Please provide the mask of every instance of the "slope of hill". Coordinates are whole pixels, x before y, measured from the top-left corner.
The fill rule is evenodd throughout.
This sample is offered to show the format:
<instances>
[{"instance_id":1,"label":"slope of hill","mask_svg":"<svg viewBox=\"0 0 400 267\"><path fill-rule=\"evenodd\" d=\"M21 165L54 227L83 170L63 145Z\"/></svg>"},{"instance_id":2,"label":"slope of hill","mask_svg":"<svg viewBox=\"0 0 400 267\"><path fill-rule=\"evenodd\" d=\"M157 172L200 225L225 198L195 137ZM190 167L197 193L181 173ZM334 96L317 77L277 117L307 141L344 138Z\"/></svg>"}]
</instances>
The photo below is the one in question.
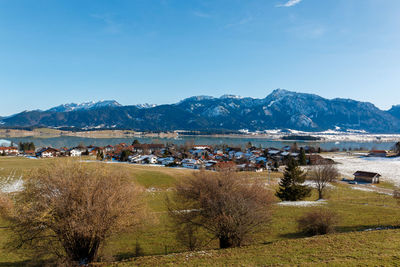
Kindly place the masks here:
<instances>
[{"instance_id":1,"label":"slope of hill","mask_svg":"<svg viewBox=\"0 0 400 267\"><path fill-rule=\"evenodd\" d=\"M232 130L247 129L252 130L279 129L286 128L309 131L318 131L336 128L362 130L378 133L383 132L400 132L400 115L395 108L389 111L383 111L370 103L338 98L330 100L313 94L298 93L276 88L267 98L259 99L229 95L225 95L219 98L208 96L196 96L185 99L176 104L155 106L151 105L122 106L115 101L107 101L95 103L73 104L63 105L44 111L26 111L7 118L2 118L3 127L28 126L95 128L114 128L155 131L178 130Z\"/></svg>"},{"instance_id":2,"label":"slope of hill","mask_svg":"<svg viewBox=\"0 0 400 267\"><path fill-rule=\"evenodd\" d=\"M397 118L398 119L400 119L400 105L394 105L389 111L388 109L388 113Z\"/></svg>"},{"instance_id":3,"label":"slope of hill","mask_svg":"<svg viewBox=\"0 0 400 267\"><path fill-rule=\"evenodd\" d=\"M304 238L278 241L263 245L256 245L239 248L220 250L211 250L192 252L179 253L173 255L140 257L131 261L119 262L117 266L171 266L175 265L182 266L398 266L398 260L400 256L399 248L400 234L400 230L384 230L382 231L354 232Z\"/></svg>"}]
</instances>

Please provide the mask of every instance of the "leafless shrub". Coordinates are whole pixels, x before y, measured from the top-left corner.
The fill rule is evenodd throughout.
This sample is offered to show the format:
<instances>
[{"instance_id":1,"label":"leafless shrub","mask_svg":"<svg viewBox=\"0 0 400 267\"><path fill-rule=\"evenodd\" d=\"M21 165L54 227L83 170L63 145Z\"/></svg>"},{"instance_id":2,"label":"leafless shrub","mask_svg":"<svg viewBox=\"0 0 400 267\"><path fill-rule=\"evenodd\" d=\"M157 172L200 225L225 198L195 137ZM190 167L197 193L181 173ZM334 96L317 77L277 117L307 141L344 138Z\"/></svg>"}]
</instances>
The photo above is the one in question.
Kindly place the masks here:
<instances>
[{"instance_id":1,"label":"leafless shrub","mask_svg":"<svg viewBox=\"0 0 400 267\"><path fill-rule=\"evenodd\" d=\"M339 173L335 165L331 164L323 164L319 163L318 165L314 165L308 172L308 176L310 180L311 180L315 183L317 191L318 191L319 199L323 199L324 193L326 188L329 184L330 183L336 182L336 180L339 175Z\"/></svg>"},{"instance_id":2,"label":"leafless shrub","mask_svg":"<svg viewBox=\"0 0 400 267\"><path fill-rule=\"evenodd\" d=\"M332 211L324 209L318 209L320 210L315 210L307 213L301 217L297 221L299 230L306 234L311 235L321 235L330 233L334 232L334 227L338 222L338 217L336 213Z\"/></svg>"},{"instance_id":3,"label":"leafless shrub","mask_svg":"<svg viewBox=\"0 0 400 267\"><path fill-rule=\"evenodd\" d=\"M265 188L262 184L237 176L235 172L219 172L215 173L203 171L195 173L192 177L186 178L176 186L176 191L173 198L166 200L170 215L177 225L186 225L192 229L200 228L219 240L220 248L225 248L239 246L254 233L260 230L261 225L267 223L270 218L270 206L274 199L272 193Z\"/></svg>"},{"instance_id":4,"label":"leafless shrub","mask_svg":"<svg viewBox=\"0 0 400 267\"><path fill-rule=\"evenodd\" d=\"M113 171L100 164L86 164L73 160L54 160L50 165L33 171L25 181L23 189L14 196L14 207L8 216L15 239L13 245L17 248L22 248L30 249L35 253L51 254L79 264L86 264L94 261L98 253L99 248L109 236L119 231L131 229L139 225L145 211L141 197L142 190L130 182L125 174L119 171Z\"/></svg>"}]
</instances>

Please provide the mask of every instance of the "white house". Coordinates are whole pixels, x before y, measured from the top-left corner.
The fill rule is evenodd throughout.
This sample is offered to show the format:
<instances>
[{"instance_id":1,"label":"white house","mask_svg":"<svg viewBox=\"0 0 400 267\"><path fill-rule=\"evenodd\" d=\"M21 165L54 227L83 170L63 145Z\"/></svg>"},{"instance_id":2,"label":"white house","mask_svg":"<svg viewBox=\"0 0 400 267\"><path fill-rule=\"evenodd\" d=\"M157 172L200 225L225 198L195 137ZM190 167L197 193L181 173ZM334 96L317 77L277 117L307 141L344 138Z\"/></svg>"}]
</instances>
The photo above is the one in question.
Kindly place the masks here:
<instances>
[{"instance_id":1,"label":"white house","mask_svg":"<svg viewBox=\"0 0 400 267\"><path fill-rule=\"evenodd\" d=\"M183 159L181 163L182 163L182 167L187 168L193 169L197 169L201 167L200 161L193 159Z\"/></svg>"},{"instance_id":2,"label":"white house","mask_svg":"<svg viewBox=\"0 0 400 267\"><path fill-rule=\"evenodd\" d=\"M60 152L59 151L59 150L54 148L48 147L47 148L43 148L39 150L36 154L37 157L47 158L52 157L58 156Z\"/></svg>"},{"instance_id":3,"label":"white house","mask_svg":"<svg viewBox=\"0 0 400 267\"><path fill-rule=\"evenodd\" d=\"M142 156L138 158L133 160L134 163L145 164L153 164L157 163L157 157L153 155L146 155Z\"/></svg>"},{"instance_id":4,"label":"white house","mask_svg":"<svg viewBox=\"0 0 400 267\"><path fill-rule=\"evenodd\" d=\"M14 154L18 154L18 149L14 147L0 147L0 154L4 154L3 153L7 155Z\"/></svg>"},{"instance_id":5,"label":"white house","mask_svg":"<svg viewBox=\"0 0 400 267\"><path fill-rule=\"evenodd\" d=\"M167 157L165 158L158 158L158 160L157 160L159 164L166 165L168 165L174 163L174 160L176 160L172 157Z\"/></svg>"},{"instance_id":6,"label":"white house","mask_svg":"<svg viewBox=\"0 0 400 267\"><path fill-rule=\"evenodd\" d=\"M269 150L268 153L270 156L278 156L281 152L282 151L276 150Z\"/></svg>"},{"instance_id":7,"label":"white house","mask_svg":"<svg viewBox=\"0 0 400 267\"><path fill-rule=\"evenodd\" d=\"M70 156L73 157L78 157L82 155L82 151L80 149L74 148L75 149L71 149L69 152Z\"/></svg>"}]
</instances>

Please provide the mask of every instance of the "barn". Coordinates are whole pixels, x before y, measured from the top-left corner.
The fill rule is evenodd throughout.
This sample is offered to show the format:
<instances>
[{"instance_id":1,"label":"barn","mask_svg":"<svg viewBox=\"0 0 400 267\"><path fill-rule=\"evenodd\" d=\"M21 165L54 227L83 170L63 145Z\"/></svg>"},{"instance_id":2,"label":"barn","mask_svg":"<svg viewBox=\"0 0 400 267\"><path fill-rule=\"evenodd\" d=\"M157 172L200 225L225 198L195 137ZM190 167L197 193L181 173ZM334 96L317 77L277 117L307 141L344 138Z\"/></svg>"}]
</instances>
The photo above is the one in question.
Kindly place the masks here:
<instances>
[{"instance_id":1,"label":"barn","mask_svg":"<svg viewBox=\"0 0 400 267\"><path fill-rule=\"evenodd\" d=\"M354 180L358 182L373 183L379 183L379 180L381 176L380 174L372 172L358 171L353 174L354 176Z\"/></svg>"}]
</instances>

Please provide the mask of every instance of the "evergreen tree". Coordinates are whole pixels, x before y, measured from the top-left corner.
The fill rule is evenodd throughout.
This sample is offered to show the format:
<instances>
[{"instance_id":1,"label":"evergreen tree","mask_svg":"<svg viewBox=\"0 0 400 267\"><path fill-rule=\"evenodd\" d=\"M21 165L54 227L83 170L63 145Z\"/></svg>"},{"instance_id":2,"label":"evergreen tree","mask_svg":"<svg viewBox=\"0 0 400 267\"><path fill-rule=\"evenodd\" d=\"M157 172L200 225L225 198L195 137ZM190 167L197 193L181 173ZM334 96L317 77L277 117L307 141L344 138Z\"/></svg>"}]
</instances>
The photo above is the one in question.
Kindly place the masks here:
<instances>
[{"instance_id":1,"label":"evergreen tree","mask_svg":"<svg viewBox=\"0 0 400 267\"><path fill-rule=\"evenodd\" d=\"M277 169L279 168L279 163L276 161L274 161L274 168Z\"/></svg>"},{"instance_id":2,"label":"evergreen tree","mask_svg":"<svg viewBox=\"0 0 400 267\"><path fill-rule=\"evenodd\" d=\"M302 146L300 149L299 161L299 165L307 165L306 157L304 148Z\"/></svg>"},{"instance_id":3,"label":"evergreen tree","mask_svg":"<svg viewBox=\"0 0 400 267\"><path fill-rule=\"evenodd\" d=\"M33 142L30 142L28 146L28 150L35 151L35 146Z\"/></svg>"},{"instance_id":4,"label":"evergreen tree","mask_svg":"<svg viewBox=\"0 0 400 267\"><path fill-rule=\"evenodd\" d=\"M131 156L131 151L127 150L123 150L120 157L120 161L128 161L130 154Z\"/></svg>"},{"instance_id":5,"label":"evergreen tree","mask_svg":"<svg viewBox=\"0 0 400 267\"><path fill-rule=\"evenodd\" d=\"M304 172L300 168L297 163L294 159L290 159L284 173L284 176L279 183L279 188L275 195L283 201L296 201L301 200L309 196L311 192L311 188L307 186L301 185L304 183L306 176Z\"/></svg>"},{"instance_id":6,"label":"evergreen tree","mask_svg":"<svg viewBox=\"0 0 400 267\"><path fill-rule=\"evenodd\" d=\"M252 148L253 145L252 145L251 141L249 141L246 146L247 149Z\"/></svg>"},{"instance_id":7,"label":"evergreen tree","mask_svg":"<svg viewBox=\"0 0 400 267\"><path fill-rule=\"evenodd\" d=\"M140 144L139 140L135 139L132 143L132 145Z\"/></svg>"},{"instance_id":8,"label":"evergreen tree","mask_svg":"<svg viewBox=\"0 0 400 267\"><path fill-rule=\"evenodd\" d=\"M99 160L103 160L104 158L103 152L100 150L98 150L97 153L96 159Z\"/></svg>"},{"instance_id":9,"label":"evergreen tree","mask_svg":"<svg viewBox=\"0 0 400 267\"><path fill-rule=\"evenodd\" d=\"M29 150L30 151L35 150L35 146L33 142L29 142L23 143L24 142L19 142L19 149L20 151L24 151L24 152Z\"/></svg>"}]
</instances>

